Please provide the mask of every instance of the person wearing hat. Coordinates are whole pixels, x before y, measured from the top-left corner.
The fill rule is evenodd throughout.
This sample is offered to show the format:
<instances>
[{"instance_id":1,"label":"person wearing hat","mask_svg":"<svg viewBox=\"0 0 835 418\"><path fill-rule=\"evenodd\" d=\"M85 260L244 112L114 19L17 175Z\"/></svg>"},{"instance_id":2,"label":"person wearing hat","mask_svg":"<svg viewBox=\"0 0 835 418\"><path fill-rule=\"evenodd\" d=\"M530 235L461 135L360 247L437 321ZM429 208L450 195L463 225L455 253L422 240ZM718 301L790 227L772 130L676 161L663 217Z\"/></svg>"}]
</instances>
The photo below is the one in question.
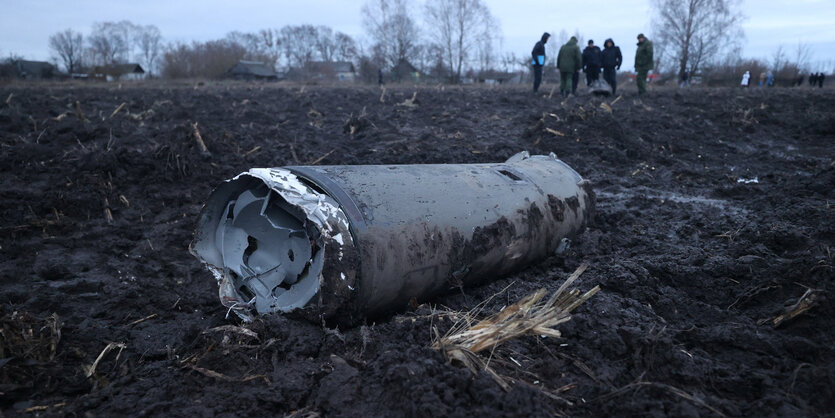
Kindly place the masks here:
<instances>
[{"instance_id":1,"label":"person wearing hat","mask_svg":"<svg viewBox=\"0 0 835 418\"><path fill-rule=\"evenodd\" d=\"M560 90L564 98L576 90L576 84L573 80L574 76L581 68L582 58L580 50L577 44L578 40L573 35L568 42L561 47L558 54L557 65L560 71Z\"/></svg>"},{"instance_id":2,"label":"person wearing hat","mask_svg":"<svg viewBox=\"0 0 835 418\"><path fill-rule=\"evenodd\" d=\"M653 54L653 46L651 41L649 40L642 33L637 36L638 41L637 46L638 46L635 57L635 70L637 74L637 80L638 93L641 95L646 93L646 80L648 71L653 68L654 59Z\"/></svg>"},{"instance_id":3,"label":"person wearing hat","mask_svg":"<svg viewBox=\"0 0 835 418\"><path fill-rule=\"evenodd\" d=\"M595 46L593 40L589 40L588 45L584 50L582 54L582 62L584 71L586 75L586 83L590 87L594 82L599 80L599 76L601 64L601 51L599 47Z\"/></svg>"},{"instance_id":4,"label":"person wearing hat","mask_svg":"<svg viewBox=\"0 0 835 418\"><path fill-rule=\"evenodd\" d=\"M534 77L533 92L536 93L541 83L542 77L542 72L546 57L545 50L545 45L550 37L550 33L544 32L539 42L537 41L532 51L532 64L534 71Z\"/></svg>"}]
</instances>

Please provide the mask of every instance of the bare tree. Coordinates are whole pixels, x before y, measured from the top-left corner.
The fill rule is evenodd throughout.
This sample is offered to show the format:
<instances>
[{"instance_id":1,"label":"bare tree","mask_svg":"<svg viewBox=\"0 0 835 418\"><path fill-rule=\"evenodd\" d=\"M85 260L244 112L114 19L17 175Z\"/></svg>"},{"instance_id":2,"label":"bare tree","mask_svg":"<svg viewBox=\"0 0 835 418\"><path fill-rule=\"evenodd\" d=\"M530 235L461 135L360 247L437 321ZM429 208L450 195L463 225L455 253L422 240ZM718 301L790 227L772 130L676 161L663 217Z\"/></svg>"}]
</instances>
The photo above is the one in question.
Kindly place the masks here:
<instances>
[{"instance_id":1,"label":"bare tree","mask_svg":"<svg viewBox=\"0 0 835 418\"><path fill-rule=\"evenodd\" d=\"M278 57L276 51L274 34L268 30L263 30L256 33L249 33L234 31L227 34L225 40L242 48L246 51L243 59L263 62L274 67Z\"/></svg>"},{"instance_id":2,"label":"bare tree","mask_svg":"<svg viewBox=\"0 0 835 418\"><path fill-rule=\"evenodd\" d=\"M282 47L289 66L301 69L313 61L316 53L317 29L311 25L301 25L299 26L285 26L280 30Z\"/></svg>"},{"instance_id":3,"label":"bare tree","mask_svg":"<svg viewBox=\"0 0 835 418\"><path fill-rule=\"evenodd\" d=\"M675 59L670 59L670 43L664 42L654 43L653 59L653 69L654 73L663 73L669 71L674 72L678 70L678 63ZM681 75L680 71L678 74Z\"/></svg>"},{"instance_id":4,"label":"bare tree","mask_svg":"<svg viewBox=\"0 0 835 418\"><path fill-rule=\"evenodd\" d=\"M445 53L447 65L452 75L452 82L460 82L463 66L470 57L471 50L476 47L478 39L492 35L490 30L495 30L495 20L482 0L429 0L426 4L426 10L427 26L434 28L430 33L435 43L441 46Z\"/></svg>"},{"instance_id":5,"label":"bare tree","mask_svg":"<svg viewBox=\"0 0 835 418\"><path fill-rule=\"evenodd\" d=\"M669 54L677 62L679 76L688 70L694 73L704 64L710 63L728 49L742 41L744 35L740 26L745 17L740 10L741 0L652 0L652 6L654 10L653 23L656 45L665 47Z\"/></svg>"},{"instance_id":6,"label":"bare tree","mask_svg":"<svg viewBox=\"0 0 835 418\"><path fill-rule=\"evenodd\" d=\"M357 47L356 43L352 37L342 32L336 32L334 40L334 59L338 61L353 61L357 54Z\"/></svg>"},{"instance_id":7,"label":"bare tree","mask_svg":"<svg viewBox=\"0 0 835 418\"><path fill-rule=\"evenodd\" d=\"M321 60L327 62L332 62L335 52L335 40L333 30L327 26L318 26L316 29L315 47Z\"/></svg>"},{"instance_id":8,"label":"bare tree","mask_svg":"<svg viewBox=\"0 0 835 418\"><path fill-rule=\"evenodd\" d=\"M500 25L497 19L488 12L483 23L482 36L478 37L476 41L479 69L481 71L487 71L492 70L499 60L498 54L501 49L503 38Z\"/></svg>"},{"instance_id":9,"label":"bare tree","mask_svg":"<svg viewBox=\"0 0 835 418\"><path fill-rule=\"evenodd\" d=\"M796 49L796 53L795 58L798 70L804 72L809 70L812 53L810 46L807 43L799 42Z\"/></svg>"},{"instance_id":10,"label":"bare tree","mask_svg":"<svg viewBox=\"0 0 835 418\"><path fill-rule=\"evenodd\" d=\"M356 49L356 53L354 59L356 60L358 73L361 80L371 83L371 82L377 82L380 69L385 68L385 60L382 55L377 53L373 46L369 46L363 42L354 43Z\"/></svg>"},{"instance_id":11,"label":"bare tree","mask_svg":"<svg viewBox=\"0 0 835 418\"><path fill-rule=\"evenodd\" d=\"M130 58L132 46L131 38L135 30L135 25L128 21L122 21L118 22L98 22L94 24L91 33L88 38L88 42L92 56L96 63L108 65L129 60Z\"/></svg>"},{"instance_id":12,"label":"bare tree","mask_svg":"<svg viewBox=\"0 0 835 418\"><path fill-rule=\"evenodd\" d=\"M270 55L274 57L274 62L280 58L282 50L282 39L279 30L263 29L258 32L262 43L267 51L269 51Z\"/></svg>"},{"instance_id":13,"label":"bare tree","mask_svg":"<svg viewBox=\"0 0 835 418\"><path fill-rule=\"evenodd\" d=\"M162 38L160 30L154 25L148 25L146 26L137 26L134 40L139 51L139 55L149 75L154 71L154 65L161 52L162 44Z\"/></svg>"},{"instance_id":14,"label":"bare tree","mask_svg":"<svg viewBox=\"0 0 835 418\"><path fill-rule=\"evenodd\" d=\"M373 50L384 59L387 64L392 68L404 60L412 60L417 52L416 48L419 43L419 28L410 15L408 7L409 3L405 0L369 0L362 6L363 24L367 33L374 43Z\"/></svg>"},{"instance_id":15,"label":"bare tree","mask_svg":"<svg viewBox=\"0 0 835 418\"><path fill-rule=\"evenodd\" d=\"M233 31L226 34L225 40L236 44L244 48L249 52L257 56L265 47L262 43L262 38L260 34L235 31Z\"/></svg>"},{"instance_id":16,"label":"bare tree","mask_svg":"<svg viewBox=\"0 0 835 418\"><path fill-rule=\"evenodd\" d=\"M775 78L775 82L784 85L794 85L798 76L810 70L810 58L811 53L807 44L799 43L793 55L781 45L777 48L772 56L771 68Z\"/></svg>"},{"instance_id":17,"label":"bare tree","mask_svg":"<svg viewBox=\"0 0 835 418\"><path fill-rule=\"evenodd\" d=\"M68 73L73 74L81 65L81 60L83 52L83 35L70 29L65 30L54 34L49 38L49 47L53 52L63 63Z\"/></svg>"},{"instance_id":18,"label":"bare tree","mask_svg":"<svg viewBox=\"0 0 835 418\"><path fill-rule=\"evenodd\" d=\"M512 52L504 53L500 58L500 62L502 71L507 72L514 72L522 70L528 68L530 63L527 58L521 59L516 54Z\"/></svg>"},{"instance_id":19,"label":"bare tree","mask_svg":"<svg viewBox=\"0 0 835 418\"><path fill-rule=\"evenodd\" d=\"M784 67L788 61L786 53L782 45L779 45L772 56L772 62L771 64L774 71L778 71Z\"/></svg>"}]
</instances>

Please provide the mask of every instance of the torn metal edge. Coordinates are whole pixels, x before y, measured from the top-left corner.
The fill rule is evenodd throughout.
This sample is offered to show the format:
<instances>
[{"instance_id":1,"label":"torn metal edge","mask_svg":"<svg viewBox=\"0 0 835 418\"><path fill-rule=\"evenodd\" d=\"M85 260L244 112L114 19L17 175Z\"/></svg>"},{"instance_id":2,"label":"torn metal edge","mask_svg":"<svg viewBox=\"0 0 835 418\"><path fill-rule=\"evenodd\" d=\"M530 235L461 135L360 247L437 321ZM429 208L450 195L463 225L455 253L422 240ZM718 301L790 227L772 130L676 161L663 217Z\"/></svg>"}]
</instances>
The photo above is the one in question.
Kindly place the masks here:
<instances>
[{"instance_id":1,"label":"torn metal edge","mask_svg":"<svg viewBox=\"0 0 835 418\"><path fill-rule=\"evenodd\" d=\"M321 235L323 255L329 259L337 258L330 265L345 265L350 266L355 263L340 263L347 254L355 255L353 238L348 219L336 201L328 195L313 189L288 170L280 168L253 168L230 179L214 190L201 211L194 239L189 247L189 251L200 260L216 279L219 287L219 297L222 304L246 322L254 319L252 301L244 299L232 283L222 263L213 262L208 254L205 241L213 241L204 236L206 232L214 230L214 225L207 226L217 220L211 218L216 211L213 205L225 206L228 202L228 196L223 196L223 192L235 191L231 186L244 177L250 177L261 181L280 196L289 204L301 210L306 217L305 222L312 222ZM308 316L327 316L338 309L353 293L356 286L356 268L345 269L341 272L323 268L319 273L317 290L301 310L307 310ZM318 306L308 309L315 298ZM327 276L335 276L338 280L327 280Z\"/></svg>"}]
</instances>

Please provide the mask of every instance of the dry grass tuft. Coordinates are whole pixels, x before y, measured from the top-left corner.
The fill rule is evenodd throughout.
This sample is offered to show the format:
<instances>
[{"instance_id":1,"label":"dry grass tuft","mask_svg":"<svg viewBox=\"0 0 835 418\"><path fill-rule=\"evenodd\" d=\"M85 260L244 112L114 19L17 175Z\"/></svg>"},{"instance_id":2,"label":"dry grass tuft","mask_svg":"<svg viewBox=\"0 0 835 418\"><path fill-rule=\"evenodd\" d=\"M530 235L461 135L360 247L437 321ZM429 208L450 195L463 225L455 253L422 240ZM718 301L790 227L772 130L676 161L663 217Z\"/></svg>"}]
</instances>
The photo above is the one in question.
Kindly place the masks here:
<instances>
[{"instance_id":1,"label":"dry grass tuft","mask_svg":"<svg viewBox=\"0 0 835 418\"><path fill-rule=\"evenodd\" d=\"M198 127L198 122L194 122L192 125L193 135L197 143L199 148L202 153L208 153L208 150L203 139L200 131Z\"/></svg>"},{"instance_id":2,"label":"dry grass tuft","mask_svg":"<svg viewBox=\"0 0 835 418\"><path fill-rule=\"evenodd\" d=\"M28 313L16 311L10 314L3 315L0 321L0 359L7 359L12 358L32 360L43 363L50 362L55 358L61 336L62 323L57 314L53 314L45 319L39 318Z\"/></svg>"},{"instance_id":3,"label":"dry grass tuft","mask_svg":"<svg viewBox=\"0 0 835 418\"><path fill-rule=\"evenodd\" d=\"M108 353L114 349L118 348L119 350L116 359L117 363L119 359L123 350L127 348L126 344L114 342L110 342L102 351L97 357L93 363L89 366L82 366L86 377L92 377L95 373L97 368L100 363Z\"/></svg>"},{"instance_id":4,"label":"dry grass tuft","mask_svg":"<svg viewBox=\"0 0 835 418\"><path fill-rule=\"evenodd\" d=\"M125 102L123 102L113 111L109 118L113 118L114 117L126 107L127 103Z\"/></svg>"},{"instance_id":5,"label":"dry grass tuft","mask_svg":"<svg viewBox=\"0 0 835 418\"><path fill-rule=\"evenodd\" d=\"M807 289L805 293L793 304L787 307L783 313L771 320L773 326L776 328L787 322L808 311L818 303L819 290L811 289Z\"/></svg>"},{"instance_id":6,"label":"dry grass tuft","mask_svg":"<svg viewBox=\"0 0 835 418\"><path fill-rule=\"evenodd\" d=\"M413 108L418 106L417 99L417 91L415 91L410 99L407 99L402 102L397 104L397 106L401 106L406 107Z\"/></svg>"},{"instance_id":7,"label":"dry grass tuft","mask_svg":"<svg viewBox=\"0 0 835 418\"><path fill-rule=\"evenodd\" d=\"M509 340L526 335L540 335L560 338L560 332L554 327L571 319L570 313L600 290L598 285L583 294L577 288L568 289L588 267L584 262L548 299L546 289L540 289L512 305L505 307L501 311L482 320L475 319L492 297L485 301L469 312L463 313L445 313L455 321L451 329L442 337L433 326L434 340L431 347L442 352L448 360L460 362L473 372L483 370L491 374L500 386L508 390L509 386L506 380L490 369L488 363L477 354L488 349L492 352L499 345Z\"/></svg>"}]
</instances>

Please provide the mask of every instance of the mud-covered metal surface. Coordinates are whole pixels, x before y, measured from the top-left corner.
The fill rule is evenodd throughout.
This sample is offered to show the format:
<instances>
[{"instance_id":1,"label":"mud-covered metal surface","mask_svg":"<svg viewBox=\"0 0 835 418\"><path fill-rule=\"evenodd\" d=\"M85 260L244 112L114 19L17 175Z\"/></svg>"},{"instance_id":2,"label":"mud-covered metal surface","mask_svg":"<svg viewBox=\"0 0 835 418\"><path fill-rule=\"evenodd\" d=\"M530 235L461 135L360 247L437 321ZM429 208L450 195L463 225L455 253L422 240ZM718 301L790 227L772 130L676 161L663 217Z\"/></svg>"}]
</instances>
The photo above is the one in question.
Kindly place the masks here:
<instances>
[{"instance_id":1,"label":"mud-covered metal surface","mask_svg":"<svg viewBox=\"0 0 835 418\"><path fill-rule=\"evenodd\" d=\"M408 302L424 300L440 292L497 278L528 266L553 254L561 244L583 230L593 210L593 196L588 182L553 154L532 156L524 151L499 164L464 164L291 167L249 170L215 190L200 217L191 251L206 264L218 280L222 304L248 320L252 312L263 313L302 311L310 318L329 318L340 312L340 321L350 321L406 307Z\"/></svg>"}]
</instances>

